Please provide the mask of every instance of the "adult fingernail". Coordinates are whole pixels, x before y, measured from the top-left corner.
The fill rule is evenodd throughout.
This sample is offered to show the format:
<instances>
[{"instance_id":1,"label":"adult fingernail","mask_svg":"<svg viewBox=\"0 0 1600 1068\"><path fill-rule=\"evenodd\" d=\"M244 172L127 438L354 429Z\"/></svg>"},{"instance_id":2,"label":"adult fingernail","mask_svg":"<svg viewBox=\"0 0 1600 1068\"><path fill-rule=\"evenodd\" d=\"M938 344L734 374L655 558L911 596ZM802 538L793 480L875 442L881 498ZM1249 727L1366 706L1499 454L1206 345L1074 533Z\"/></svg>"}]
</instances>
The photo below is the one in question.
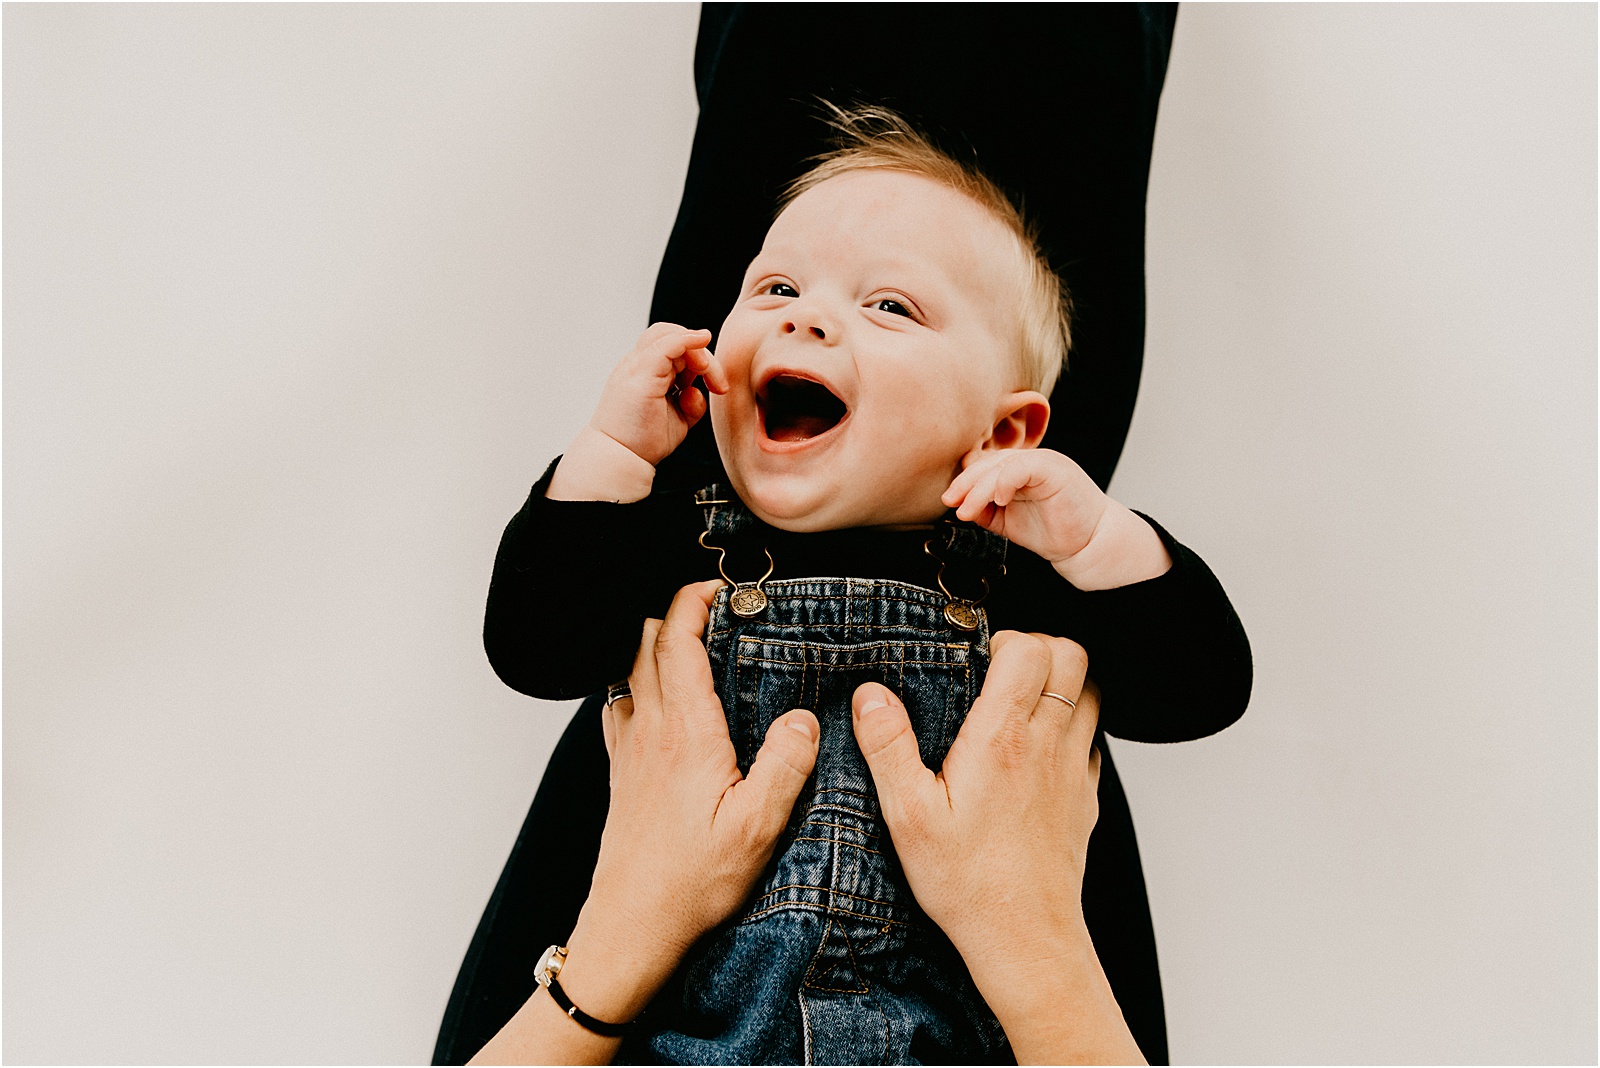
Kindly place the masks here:
<instances>
[{"instance_id":1,"label":"adult fingernail","mask_svg":"<svg viewBox=\"0 0 1600 1068\"><path fill-rule=\"evenodd\" d=\"M878 710L889 707L889 700L877 693L873 693L863 700L857 713L862 716L869 715Z\"/></svg>"},{"instance_id":2,"label":"adult fingernail","mask_svg":"<svg viewBox=\"0 0 1600 1068\"><path fill-rule=\"evenodd\" d=\"M814 728L815 724L814 717L790 714L786 720L786 726L800 733L809 740L815 740Z\"/></svg>"}]
</instances>

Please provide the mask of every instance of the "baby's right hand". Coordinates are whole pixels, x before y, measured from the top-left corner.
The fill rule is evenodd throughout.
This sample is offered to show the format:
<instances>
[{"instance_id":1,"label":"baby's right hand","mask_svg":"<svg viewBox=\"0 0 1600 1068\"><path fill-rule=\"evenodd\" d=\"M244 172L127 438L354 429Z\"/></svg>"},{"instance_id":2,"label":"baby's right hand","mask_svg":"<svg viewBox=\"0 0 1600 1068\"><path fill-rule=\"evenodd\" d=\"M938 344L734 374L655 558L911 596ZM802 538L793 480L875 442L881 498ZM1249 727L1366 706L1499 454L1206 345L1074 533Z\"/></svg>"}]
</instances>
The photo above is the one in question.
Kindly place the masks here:
<instances>
[{"instance_id":1,"label":"baby's right hand","mask_svg":"<svg viewBox=\"0 0 1600 1068\"><path fill-rule=\"evenodd\" d=\"M712 336L709 330L692 330L670 323L655 323L642 333L631 352L617 364L607 381L589 426L620 444L654 468L681 444L690 428L704 416L707 407L706 398L691 384L702 375L711 391L720 394L728 389L726 375L708 346Z\"/></svg>"},{"instance_id":2,"label":"baby's right hand","mask_svg":"<svg viewBox=\"0 0 1600 1068\"><path fill-rule=\"evenodd\" d=\"M707 400L692 384L702 376L711 392L721 394L729 389L726 374L708 346L711 333L660 322L648 328L608 377L594 415L566 451L545 493L551 499L631 501L642 499L651 491L655 466L672 453L707 410Z\"/></svg>"}]
</instances>

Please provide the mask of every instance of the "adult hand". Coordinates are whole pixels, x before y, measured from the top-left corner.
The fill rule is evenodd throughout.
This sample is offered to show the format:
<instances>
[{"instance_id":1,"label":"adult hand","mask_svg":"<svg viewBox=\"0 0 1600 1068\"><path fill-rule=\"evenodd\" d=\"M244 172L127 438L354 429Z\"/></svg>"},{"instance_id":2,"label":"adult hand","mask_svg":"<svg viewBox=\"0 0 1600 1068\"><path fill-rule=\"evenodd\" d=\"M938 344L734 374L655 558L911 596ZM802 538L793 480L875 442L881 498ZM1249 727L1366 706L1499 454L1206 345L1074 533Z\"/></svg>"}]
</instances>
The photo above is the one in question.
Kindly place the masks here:
<instances>
[{"instance_id":1,"label":"adult hand","mask_svg":"<svg viewBox=\"0 0 1600 1068\"><path fill-rule=\"evenodd\" d=\"M1082 917L1081 892L1087 841L1097 817L1098 752L1091 746L1098 714L1098 693L1084 682L1088 658L1080 647L1065 639L1005 631L995 635L988 678L937 775L923 765L905 708L891 690L876 684L863 685L854 693L855 732L875 782L883 815L918 905L949 935L1023 1063L1130 1063L1142 1061L1101 969Z\"/></svg>"},{"instance_id":2,"label":"adult hand","mask_svg":"<svg viewBox=\"0 0 1600 1068\"><path fill-rule=\"evenodd\" d=\"M685 587L675 598L664 621L648 620L629 684L633 695L610 703L602 719L611 765L611 800L592 886L571 938L559 982L575 1004L601 1020L620 1023L636 1018L697 939L730 916L745 902L767 863L817 755L819 725L810 710L793 710L775 720L747 776L741 776L701 638L719 581ZM474 1063L602 1063L617 1047L567 1020L542 988L474 1059Z\"/></svg>"}]
</instances>

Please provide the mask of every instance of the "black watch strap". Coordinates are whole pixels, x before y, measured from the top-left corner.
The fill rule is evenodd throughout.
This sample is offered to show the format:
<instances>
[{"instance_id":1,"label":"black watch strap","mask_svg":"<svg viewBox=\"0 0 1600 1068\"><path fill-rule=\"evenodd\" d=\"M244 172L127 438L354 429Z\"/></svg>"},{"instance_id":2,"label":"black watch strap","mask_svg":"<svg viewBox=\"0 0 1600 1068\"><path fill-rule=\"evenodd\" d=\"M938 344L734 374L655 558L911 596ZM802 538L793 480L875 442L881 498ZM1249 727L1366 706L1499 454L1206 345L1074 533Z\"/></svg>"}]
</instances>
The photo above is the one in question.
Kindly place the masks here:
<instances>
[{"instance_id":1,"label":"black watch strap","mask_svg":"<svg viewBox=\"0 0 1600 1068\"><path fill-rule=\"evenodd\" d=\"M625 1033L628 1025L608 1023L591 1016L576 1006L566 994L556 978L552 976L545 982L550 994L558 1006L571 1018L585 1028L596 1034L606 1037L622 1037Z\"/></svg>"}]
</instances>

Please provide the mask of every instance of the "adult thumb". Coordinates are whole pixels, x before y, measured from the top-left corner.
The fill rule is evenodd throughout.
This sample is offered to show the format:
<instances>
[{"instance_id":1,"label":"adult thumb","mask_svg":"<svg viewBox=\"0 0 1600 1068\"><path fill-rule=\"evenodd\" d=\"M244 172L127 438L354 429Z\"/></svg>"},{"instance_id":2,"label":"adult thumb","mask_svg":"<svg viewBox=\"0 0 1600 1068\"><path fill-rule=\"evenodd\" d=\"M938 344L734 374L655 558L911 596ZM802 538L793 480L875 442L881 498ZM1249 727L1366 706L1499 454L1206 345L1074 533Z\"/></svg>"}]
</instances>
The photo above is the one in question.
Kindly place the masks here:
<instances>
[{"instance_id":1,"label":"adult thumb","mask_svg":"<svg viewBox=\"0 0 1600 1068\"><path fill-rule=\"evenodd\" d=\"M807 709L795 709L776 719L771 725L745 779L734 788L740 817L749 820L749 831L763 842L771 844L784 829L801 790L814 767L819 748L819 724L814 714Z\"/></svg>"},{"instance_id":2,"label":"adult thumb","mask_svg":"<svg viewBox=\"0 0 1600 1068\"><path fill-rule=\"evenodd\" d=\"M856 738L874 781L885 816L891 823L890 831L894 831L893 823L912 799L933 783L934 775L922 762L917 739L903 703L890 689L877 683L866 683L857 688L853 696L853 715Z\"/></svg>"}]
</instances>

